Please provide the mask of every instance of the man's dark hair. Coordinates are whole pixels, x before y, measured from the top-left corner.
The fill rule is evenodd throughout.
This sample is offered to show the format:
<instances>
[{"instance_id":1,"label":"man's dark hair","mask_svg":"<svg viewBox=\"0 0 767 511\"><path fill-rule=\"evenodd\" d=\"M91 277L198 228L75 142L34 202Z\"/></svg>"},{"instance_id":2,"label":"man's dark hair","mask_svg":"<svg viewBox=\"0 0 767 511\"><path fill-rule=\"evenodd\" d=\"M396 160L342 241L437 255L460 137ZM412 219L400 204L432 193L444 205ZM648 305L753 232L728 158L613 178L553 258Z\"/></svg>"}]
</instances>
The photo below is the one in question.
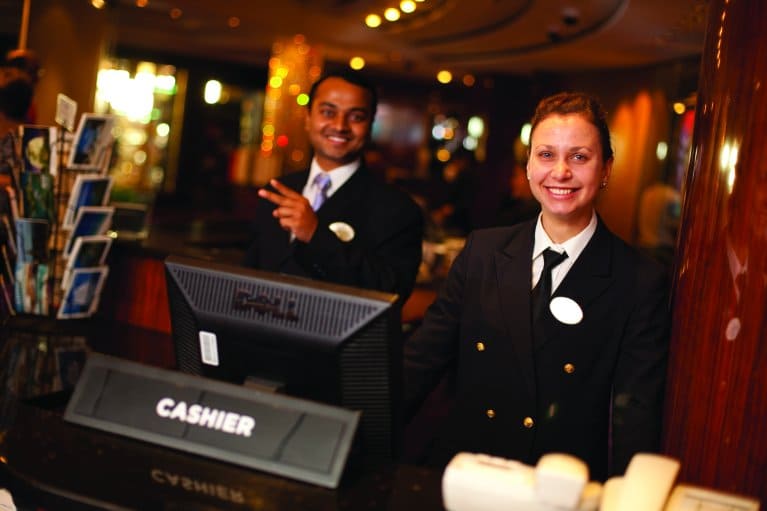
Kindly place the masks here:
<instances>
[{"instance_id":1,"label":"man's dark hair","mask_svg":"<svg viewBox=\"0 0 767 511\"><path fill-rule=\"evenodd\" d=\"M559 115L578 114L583 115L585 119L597 128L599 135L603 158L605 162L614 156L610 140L610 135L606 120L606 114L598 100L593 96L580 92L562 92L542 99L537 106L531 122L531 137L538 124L546 118L552 115Z\"/></svg>"},{"instance_id":2,"label":"man's dark hair","mask_svg":"<svg viewBox=\"0 0 767 511\"><path fill-rule=\"evenodd\" d=\"M335 77L360 87L368 91L370 96L370 109L371 119L374 118L377 110L378 96L375 86L370 82L366 76L356 71L347 68L339 70L329 71L324 74L316 81L312 85L309 94L309 101L307 106L310 110L318 86L327 79Z\"/></svg>"},{"instance_id":3,"label":"man's dark hair","mask_svg":"<svg viewBox=\"0 0 767 511\"><path fill-rule=\"evenodd\" d=\"M33 95L33 84L31 78L25 73L15 68L5 67L0 67L0 112L10 119L19 122L23 122L26 114L29 109Z\"/></svg>"}]
</instances>

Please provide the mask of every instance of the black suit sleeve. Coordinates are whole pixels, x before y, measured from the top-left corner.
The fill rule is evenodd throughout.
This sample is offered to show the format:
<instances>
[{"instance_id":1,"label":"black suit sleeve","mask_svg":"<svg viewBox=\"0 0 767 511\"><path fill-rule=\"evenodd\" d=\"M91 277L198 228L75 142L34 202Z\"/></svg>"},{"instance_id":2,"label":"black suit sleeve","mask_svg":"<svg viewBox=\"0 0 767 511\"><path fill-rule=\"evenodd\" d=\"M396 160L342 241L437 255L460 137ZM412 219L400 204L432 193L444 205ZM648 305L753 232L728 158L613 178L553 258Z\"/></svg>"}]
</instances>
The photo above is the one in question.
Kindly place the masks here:
<instances>
[{"instance_id":1,"label":"black suit sleeve","mask_svg":"<svg viewBox=\"0 0 767 511\"><path fill-rule=\"evenodd\" d=\"M613 391L613 430L611 474L622 475L633 455L639 452L658 452L659 448L669 340L670 312L668 297L668 279L661 269L644 261L637 273L637 300L623 334L615 372Z\"/></svg>"},{"instance_id":2,"label":"black suit sleeve","mask_svg":"<svg viewBox=\"0 0 767 511\"><path fill-rule=\"evenodd\" d=\"M414 202L403 194L396 201L388 200L375 204L376 213L366 226L367 232L359 232L349 241L342 241L325 225L321 222L309 243L296 242L293 253L296 260L310 274L319 279L398 294L401 301L406 300L412 291L421 261L423 222L421 211Z\"/></svg>"},{"instance_id":3,"label":"black suit sleeve","mask_svg":"<svg viewBox=\"0 0 767 511\"><path fill-rule=\"evenodd\" d=\"M451 267L447 278L436 299L428 309L421 325L406 342L404 348L404 412L406 420L413 416L429 393L437 384L448 368L454 363L457 356L461 317L463 309L465 283L469 257L473 239L470 235L464 248L459 254Z\"/></svg>"}]
</instances>

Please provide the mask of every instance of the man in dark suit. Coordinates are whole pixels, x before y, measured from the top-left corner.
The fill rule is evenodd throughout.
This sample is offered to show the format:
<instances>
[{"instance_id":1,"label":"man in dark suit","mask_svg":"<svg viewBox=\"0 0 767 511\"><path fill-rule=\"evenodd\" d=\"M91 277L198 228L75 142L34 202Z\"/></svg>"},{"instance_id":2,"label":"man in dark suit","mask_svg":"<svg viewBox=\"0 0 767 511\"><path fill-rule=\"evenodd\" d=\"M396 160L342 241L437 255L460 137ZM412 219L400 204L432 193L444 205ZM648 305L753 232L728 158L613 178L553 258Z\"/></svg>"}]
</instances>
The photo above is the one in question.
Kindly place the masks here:
<instances>
[{"instance_id":1,"label":"man in dark suit","mask_svg":"<svg viewBox=\"0 0 767 511\"><path fill-rule=\"evenodd\" d=\"M270 181L270 187L260 190L253 231L253 240L247 252L245 264L251 267L399 294L402 302L411 294L421 259L423 221L420 209L407 194L380 181L365 166L361 153L369 140L377 105L376 90L358 73L348 71L324 75L312 86L306 119L306 128L314 153L310 169Z\"/></svg>"},{"instance_id":2,"label":"man in dark suit","mask_svg":"<svg viewBox=\"0 0 767 511\"><path fill-rule=\"evenodd\" d=\"M658 451L666 366L669 320L666 278L663 269L612 234L594 211L598 191L606 187L613 160L604 114L594 99L578 93L566 93L542 100L534 116L527 174L532 192L543 208L539 218L512 226L473 231L452 267L447 281L419 328L405 345L405 378L406 412L411 415L446 371L453 394L452 407L430 454L430 463L443 466L459 451L480 452L535 464L543 453L560 452L573 454L588 463L592 479L604 480L609 474L622 474L634 453ZM544 304L539 315L534 314L536 302Z\"/></svg>"}]
</instances>

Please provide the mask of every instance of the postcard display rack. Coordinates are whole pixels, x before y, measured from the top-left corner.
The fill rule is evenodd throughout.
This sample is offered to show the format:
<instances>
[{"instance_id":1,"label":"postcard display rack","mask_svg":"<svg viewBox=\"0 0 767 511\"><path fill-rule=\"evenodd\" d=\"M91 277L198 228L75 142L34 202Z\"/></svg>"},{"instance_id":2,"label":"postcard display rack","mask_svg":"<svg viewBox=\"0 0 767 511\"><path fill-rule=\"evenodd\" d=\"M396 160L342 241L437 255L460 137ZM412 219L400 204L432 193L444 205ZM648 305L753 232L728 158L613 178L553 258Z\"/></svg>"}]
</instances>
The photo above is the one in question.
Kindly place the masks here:
<instances>
[{"instance_id":1,"label":"postcard display rack","mask_svg":"<svg viewBox=\"0 0 767 511\"><path fill-rule=\"evenodd\" d=\"M84 113L74 132L74 105L64 105L70 107L63 117L57 109L56 127L23 124L13 142L16 161L11 161L11 184L5 187L11 212L3 216L0 228L6 232L2 249L2 314L7 316L36 315L59 319L87 318L96 312L109 270L105 262L113 240L108 234L114 210L108 203L113 179L108 173L111 150L114 144L112 116Z\"/></svg>"}]
</instances>

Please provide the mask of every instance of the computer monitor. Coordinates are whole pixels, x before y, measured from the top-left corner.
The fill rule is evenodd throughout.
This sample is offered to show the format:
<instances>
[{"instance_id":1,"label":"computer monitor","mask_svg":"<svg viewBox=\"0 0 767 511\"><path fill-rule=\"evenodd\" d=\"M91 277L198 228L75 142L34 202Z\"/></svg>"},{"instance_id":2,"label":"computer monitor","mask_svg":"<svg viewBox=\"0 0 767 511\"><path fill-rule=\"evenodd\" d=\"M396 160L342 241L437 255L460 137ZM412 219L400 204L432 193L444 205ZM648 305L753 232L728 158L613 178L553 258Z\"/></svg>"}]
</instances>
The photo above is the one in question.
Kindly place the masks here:
<instances>
[{"instance_id":1,"label":"computer monitor","mask_svg":"<svg viewBox=\"0 0 767 511\"><path fill-rule=\"evenodd\" d=\"M237 384L254 383L267 386L293 396L362 411L355 450L364 466L376 465L394 460L398 442L402 357L400 309L396 295L171 255L164 263L177 370Z\"/></svg>"}]
</instances>

